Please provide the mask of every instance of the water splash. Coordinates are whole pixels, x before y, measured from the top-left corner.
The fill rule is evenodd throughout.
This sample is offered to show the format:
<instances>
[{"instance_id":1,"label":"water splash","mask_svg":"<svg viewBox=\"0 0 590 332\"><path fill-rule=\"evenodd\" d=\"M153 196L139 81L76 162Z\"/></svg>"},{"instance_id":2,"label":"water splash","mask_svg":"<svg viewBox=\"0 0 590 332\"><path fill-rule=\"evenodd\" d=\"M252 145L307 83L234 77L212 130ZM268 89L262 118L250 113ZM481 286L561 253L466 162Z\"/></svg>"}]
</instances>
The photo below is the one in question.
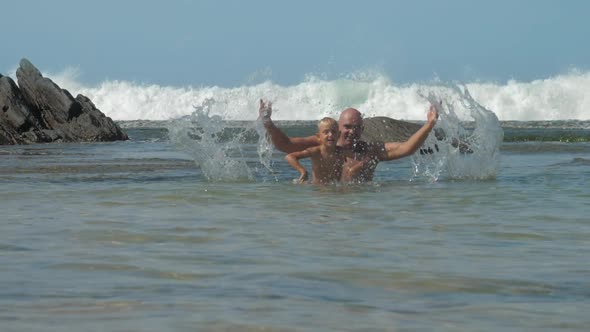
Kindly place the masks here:
<instances>
[{"instance_id":1,"label":"water splash","mask_svg":"<svg viewBox=\"0 0 590 332\"><path fill-rule=\"evenodd\" d=\"M227 125L219 115L209 116L210 112L215 103L215 99L206 99L201 106L195 106L195 110L190 116L181 118L172 122L168 129L171 142L178 146L193 157L196 163L200 167L203 174L209 181L253 181L255 177L253 172L247 164L244 157L242 149L243 134L239 134L231 138L223 135Z\"/></svg>"},{"instance_id":2,"label":"water splash","mask_svg":"<svg viewBox=\"0 0 590 332\"><path fill-rule=\"evenodd\" d=\"M191 156L208 181L214 182L239 181L253 181L257 179L266 179L268 174L272 172L272 166L273 146L268 137L265 129L261 121L233 123L224 119L219 115L211 115L213 109L227 108L227 105L219 105L214 99L210 98L203 101L200 106L194 106L194 111L190 116L186 116L167 122L168 135L171 142ZM250 149L254 143L258 154L258 159L247 157L250 153L245 149Z\"/></svg>"},{"instance_id":3,"label":"water splash","mask_svg":"<svg viewBox=\"0 0 590 332\"><path fill-rule=\"evenodd\" d=\"M258 120L254 123L256 124L254 128L258 134L259 138L257 146L257 151L259 158L260 162L268 171L272 172L272 159L274 147L268 136L267 132L263 125L261 120Z\"/></svg>"},{"instance_id":4,"label":"water splash","mask_svg":"<svg viewBox=\"0 0 590 332\"><path fill-rule=\"evenodd\" d=\"M421 96L439 108L440 118L435 128L434 134L429 135L424 146L436 147L437 153L423 155L415 154L412 158L414 166L414 177L424 176L436 181L442 176L446 176L451 179L495 179L501 162L499 149L503 139L503 130L496 114L482 106L472 97L467 88L454 85L442 85L425 88L420 92ZM467 120L472 126L471 130L464 127Z\"/></svg>"}]
</instances>

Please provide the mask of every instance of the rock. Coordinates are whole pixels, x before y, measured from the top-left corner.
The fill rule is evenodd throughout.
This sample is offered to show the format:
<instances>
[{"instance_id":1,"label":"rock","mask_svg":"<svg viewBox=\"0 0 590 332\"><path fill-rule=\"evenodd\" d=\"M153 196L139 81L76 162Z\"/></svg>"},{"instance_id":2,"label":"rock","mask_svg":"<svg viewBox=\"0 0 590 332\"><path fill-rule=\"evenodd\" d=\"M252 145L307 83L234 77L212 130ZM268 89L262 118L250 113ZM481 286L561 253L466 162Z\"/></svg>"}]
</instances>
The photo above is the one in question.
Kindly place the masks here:
<instances>
[{"instance_id":1,"label":"rock","mask_svg":"<svg viewBox=\"0 0 590 332\"><path fill-rule=\"evenodd\" d=\"M421 127L422 125L390 118L386 117L373 117L363 119L364 129L362 139L368 142L400 142L405 141Z\"/></svg>"},{"instance_id":2,"label":"rock","mask_svg":"<svg viewBox=\"0 0 590 332\"><path fill-rule=\"evenodd\" d=\"M423 126L419 124L394 119L386 117L374 117L372 118L367 118L363 120L364 128L362 137L362 140L369 142L402 142L407 140L413 134ZM436 151L440 151L438 147L435 143L434 146L424 146L419 149L420 154L432 154ZM439 139L439 134L435 131L435 135Z\"/></svg>"},{"instance_id":3,"label":"rock","mask_svg":"<svg viewBox=\"0 0 590 332\"><path fill-rule=\"evenodd\" d=\"M0 135L3 139L0 139L0 144L22 144L36 142L38 141L30 141L29 137L20 135L30 130L38 131L42 128L38 120L39 116L36 112L29 107L27 102L14 81L9 77L0 77ZM39 141L43 141L44 136L42 134Z\"/></svg>"},{"instance_id":4,"label":"rock","mask_svg":"<svg viewBox=\"0 0 590 332\"><path fill-rule=\"evenodd\" d=\"M83 137L87 141L109 141L118 140L122 132L120 128L108 117L107 117L99 110L96 107L88 97L79 94L75 99L81 106L81 112L79 116L74 117L70 123L70 127L73 133L79 137Z\"/></svg>"},{"instance_id":5,"label":"rock","mask_svg":"<svg viewBox=\"0 0 590 332\"><path fill-rule=\"evenodd\" d=\"M401 142L405 141L423 125L384 117L374 117L372 118L367 118L363 120L364 128L362 139L368 142ZM453 147L458 147L460 152L466 154L474 153L468 143L460 138L452 137L448 139L442 130L435 128L434 132L435 136L438 141L445 140L449 141ZM431 154L439 151L438 144L431 146L423 146L420 150L420 154Z\"/></svg>"},{"instance_id":6,"label":"rock","mask_svg":"<svg viewBox=\"0 0 590 332\"><path fill-rule=\"evenodd\" d=\"M42 118L48 127L55 128L66 123L70 117L69 112L75 113L79 111L81 105L75 105L74 101L70 94L61 89L52 81L48 78L44 78L38 70L27 59L22 59L19 67L16 72L18 83L23 95L33 107L41 111L43 114Z\"/></svg>"},{"instance_id":7,"label":"rock","mask_svg":"<svg viewBox=\"0 0 590 332\"><path fill-rule=\"evenodd\" d=\"M31 64L27 59L22 59L16 73L18 81L18 87L10 77L0 77L0 144L21 144L62 141L67 142L127 140L127 136L113 120L103 114L87 97L80 95L75 99L67 90L61 88L51 80L42 76L38 69Z\"/></svg>"}]
</instances>

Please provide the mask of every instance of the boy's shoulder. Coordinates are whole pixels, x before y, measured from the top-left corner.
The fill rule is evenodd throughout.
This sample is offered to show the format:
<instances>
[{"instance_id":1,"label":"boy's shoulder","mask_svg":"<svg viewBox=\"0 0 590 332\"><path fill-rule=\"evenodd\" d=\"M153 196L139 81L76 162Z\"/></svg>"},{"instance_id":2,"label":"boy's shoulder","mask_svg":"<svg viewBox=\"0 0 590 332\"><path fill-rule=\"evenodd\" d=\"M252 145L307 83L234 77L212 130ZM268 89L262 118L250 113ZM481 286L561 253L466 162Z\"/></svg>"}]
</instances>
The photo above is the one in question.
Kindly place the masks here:
<instances>
[{"instance_id":1,"label":"boy's shoulder","mask_svg":"<svg viewBox=\"0 0 590 332\"><path fill-rule=\"evenodd\" d=\"M306 149L308 152L313 154L320 153L321 151L321 146L312 146L314 147L310 147Z\"/></svg>"}]
</instances>

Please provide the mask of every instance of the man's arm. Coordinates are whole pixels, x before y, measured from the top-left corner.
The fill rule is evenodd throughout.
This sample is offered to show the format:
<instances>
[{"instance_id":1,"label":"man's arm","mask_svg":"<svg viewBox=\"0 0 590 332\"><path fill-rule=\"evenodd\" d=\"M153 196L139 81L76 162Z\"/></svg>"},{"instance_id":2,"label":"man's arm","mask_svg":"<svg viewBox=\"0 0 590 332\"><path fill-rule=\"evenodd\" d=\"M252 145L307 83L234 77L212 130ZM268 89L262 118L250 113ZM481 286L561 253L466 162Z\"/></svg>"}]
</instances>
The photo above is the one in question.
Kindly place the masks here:
<instances>
[{"instance_id":1,"label":"man's arm","mask_svg":"<svg viewBox=\"0 0 590 332\"><path fill-rule=\"evenodd\" d=\"M307 149L306 150L289 153L285 158L292 167L296 169L300 173L300 177L298 180L299 183L303 183L308 180L308 174L307 170L303 167L299 161L299 159L312 157L312 152Z\"/></svg>"},{"instance_id":2,"label":"man's arm","mask_svg":"<svg viewBox=\"0 0 590 332\"><path fill-rule=\"evenodd\" d=\"M438 118L438 112L435 106L431 104L427 117L427 122L405 142L389 142L385 143L381 152L379 153L378 158L382 161L387 161L402 158L413 154L420 148L434 127Z\"/></svg>"},{"instance_id":3,"label":"man's arm","mask_svg":"<svg viewBox=\"0 0 590 332\"><path fill-rule=\"evenodd\" d=\"M262 120L264 126L274 146L279 150L286 153L290 153L304 150L307 148L319 145L318 137L316 135L305 137L296 137L290 138L277 127L274 124L271 119L272 109L272 105L269 101L266 105L262 99L260 101L259 116Z\"/></svg>"}]
</instances>

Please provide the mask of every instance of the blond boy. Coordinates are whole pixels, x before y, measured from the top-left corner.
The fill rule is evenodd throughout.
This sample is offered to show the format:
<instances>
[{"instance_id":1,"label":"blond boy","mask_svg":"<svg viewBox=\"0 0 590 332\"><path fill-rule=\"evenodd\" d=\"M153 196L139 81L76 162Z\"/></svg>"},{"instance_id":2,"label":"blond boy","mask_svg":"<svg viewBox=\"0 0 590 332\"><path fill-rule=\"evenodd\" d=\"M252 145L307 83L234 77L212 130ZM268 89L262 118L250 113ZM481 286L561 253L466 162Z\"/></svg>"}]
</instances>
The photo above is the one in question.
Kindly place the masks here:
<instances>
[{"instance_id":1,"label":"blond boy","mask_svg":"<svg viewBox=\"0 0 590 332\"><path fill-rule=\"evenodd\" d=\"M311 158L312 174L312 183L317 184L326 184L338 182L341 178L344 161L344 156L341 149L337 145L340 135L337 121L331 118L327 117L322 119L318 122L318 131L317 135L320 145L308 148L302 151L294 152L287 155L286 159L290 165L300 172L301 175L298 180L299 184L308 181L308 175L307 170L300 164L299 159L306 158Z\"/></svg>"}]
</instances>

